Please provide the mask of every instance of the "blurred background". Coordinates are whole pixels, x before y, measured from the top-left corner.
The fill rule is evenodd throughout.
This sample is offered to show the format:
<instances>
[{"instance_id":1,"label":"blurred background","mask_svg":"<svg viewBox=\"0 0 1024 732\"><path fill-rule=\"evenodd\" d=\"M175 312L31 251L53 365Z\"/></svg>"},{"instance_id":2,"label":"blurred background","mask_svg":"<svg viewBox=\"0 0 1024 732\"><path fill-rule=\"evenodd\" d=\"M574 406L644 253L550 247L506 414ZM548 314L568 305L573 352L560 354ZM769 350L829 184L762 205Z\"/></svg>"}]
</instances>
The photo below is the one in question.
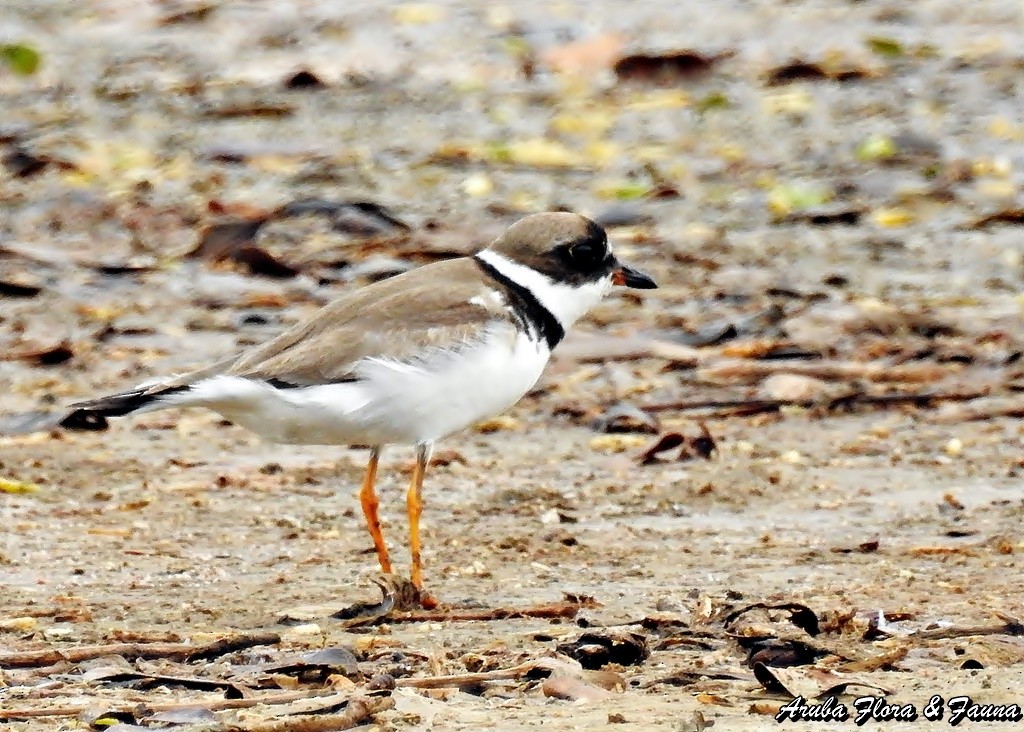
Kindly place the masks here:
<instances>
[{"instance_id":1,"label":"blurred background","mask_svg":"<svg viewBox=\"0 0 1024 732\"><path fill-rule=\"evenodd\" d=\"M93 318L46 305L24 335L46 338L117 321L96 302L152 273L167 297L200 296L206 280L182 259L284 279L313 298L324 295L314 285L385 276L414 263L473 250L521 214L562 207L583 212L612 227L628 256L653 269L667 288L658 325L695 327L737 305L720 301L762 295L771 288L846 300L868 297L901 309L984 298L990 311L1016 311L1021 281L1020 223L1024 123L1021 118L1021 7L1013 0L978 3L792 2L637 3L625 13L618 4L238 2L11 2L3 6L2 120L3 246L19 251L0 259L4 280L73 302L83 296L98 309ZM209 226L242 219L258 226L210 233ZM247 283L218 277L213 292Z\"/></svg>"}]
</instances>

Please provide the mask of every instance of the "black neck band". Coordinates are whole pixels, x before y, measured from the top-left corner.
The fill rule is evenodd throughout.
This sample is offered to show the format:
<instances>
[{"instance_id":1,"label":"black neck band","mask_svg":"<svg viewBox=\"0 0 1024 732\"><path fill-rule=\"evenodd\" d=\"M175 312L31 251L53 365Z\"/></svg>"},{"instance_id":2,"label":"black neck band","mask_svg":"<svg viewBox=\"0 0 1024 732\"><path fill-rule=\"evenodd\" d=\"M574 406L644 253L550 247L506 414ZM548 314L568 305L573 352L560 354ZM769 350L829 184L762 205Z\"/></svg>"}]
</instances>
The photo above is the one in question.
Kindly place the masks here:
<instances>
[{"instance_id":1,"label":"black neck band","mask_svg":"<svg viewBox=\"0 0 1024 732\"><path fill-rule=\"evenodd\" d=\"M531 290L509 278L493 266L478 256L473 256L474 260L484 273L493 280L507 289L510 296L509 303L524 329L545 340L550 351L565 337L565 330L558 320L537 298Z\"/></svg>"}]
</instances>

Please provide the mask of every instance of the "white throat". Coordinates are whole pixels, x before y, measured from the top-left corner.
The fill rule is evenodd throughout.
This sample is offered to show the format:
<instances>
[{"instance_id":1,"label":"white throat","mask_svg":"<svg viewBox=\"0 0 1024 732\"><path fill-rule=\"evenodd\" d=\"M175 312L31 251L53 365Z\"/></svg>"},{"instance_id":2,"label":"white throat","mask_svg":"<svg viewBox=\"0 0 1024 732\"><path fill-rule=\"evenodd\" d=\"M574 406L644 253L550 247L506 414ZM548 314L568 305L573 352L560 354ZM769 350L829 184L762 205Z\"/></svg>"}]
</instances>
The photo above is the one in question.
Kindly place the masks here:
<instances>
[{"instance_id":1,"label":"white throat","mask_svg":"<svg viewBox=\"0 0 1024 732\"><path fill-rule=\"evenodd\" d=\"M486 249L475 255L481 260L509 279L530 291L536 298L559 322L566 329L570 328L582 315L599 302L611 287L611 275L595 282L578 285L556 282L549 277L525 265L515 262L492 250Z\"/></svg>"}]
</instances>

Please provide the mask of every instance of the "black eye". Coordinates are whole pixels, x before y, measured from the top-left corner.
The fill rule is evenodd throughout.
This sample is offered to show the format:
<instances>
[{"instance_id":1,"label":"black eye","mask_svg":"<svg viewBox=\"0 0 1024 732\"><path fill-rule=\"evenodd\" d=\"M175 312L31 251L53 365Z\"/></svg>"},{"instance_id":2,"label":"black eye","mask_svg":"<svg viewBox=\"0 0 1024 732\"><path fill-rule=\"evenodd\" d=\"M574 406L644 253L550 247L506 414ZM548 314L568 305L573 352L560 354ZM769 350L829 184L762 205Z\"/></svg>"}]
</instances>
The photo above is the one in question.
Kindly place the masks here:
<instances>
[{"instance_id":1,"label":"black eye","mask_svg":"<svg viewBox=\"0 0 1024 732\"><path fill-rule=\"evenodd\" d=\"M601 262L604 258L606 254L606 249L603 243L587 240L570 246L568 252L570 260L580 268L592 268Z\"/></svg>"},{"instance_id":2,"label":"black eye","mask_svg":"<svg viewBox=\"0 0 1024 732\"><path fill-rule=\"evenodd\" d=\"M564 255L570 267L576 271L588 273L599 271L609 258L609 254L606 242L603 238L587 238L567 245L564 250Z\"/></svg>"}]
</instances>

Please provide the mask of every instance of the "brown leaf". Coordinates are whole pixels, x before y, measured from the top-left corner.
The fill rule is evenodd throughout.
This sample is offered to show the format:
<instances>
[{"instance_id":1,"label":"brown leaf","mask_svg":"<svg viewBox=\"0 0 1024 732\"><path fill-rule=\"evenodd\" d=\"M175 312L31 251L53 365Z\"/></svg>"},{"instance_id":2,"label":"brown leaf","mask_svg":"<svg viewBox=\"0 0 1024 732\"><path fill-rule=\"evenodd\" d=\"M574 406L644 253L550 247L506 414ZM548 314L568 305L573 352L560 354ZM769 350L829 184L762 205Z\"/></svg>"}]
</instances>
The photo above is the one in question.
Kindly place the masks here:
<instances>
[{"instance_id":1,"label":"brown leaf","mask_svg":"<svg viewBox=\"0 0 1024 732\"><path fill-rule=\"evenodd\" d=\"M680 448L675 460L682 461L696 458L709 459L717 448L716 442L705 424L702 422L698 424L702 433L693 437L687 437L675 432L665 434L660 437L658 441L637 458L641 465L649 465L658 461L658 455L679 446Z\"/></svg>"},{"instance_id":2,"label":"brown leaf","mask_svg":"<svg viewBox=\"0 0 1024 732\"><path fill-rule=\"evenodd\" d=\"M724 618L723 623L727 630L746 614L756 610L762 610L770 614L770 611L779 610L786 612L791 623L811 636L817 636L821 630L817 614L807 606L800 603L788 603L776 604L754 603L733 611Z\"/></svg>"},{"instance_id":3,"label":"brown leaf","mask_svg":"<svg viewBox=\"0 0 1024 732\"><path fill-rule=\"evenodd\" d=\"M994 224L999 224L1020 225L1024 224L1024 207L1019 206L1005 209L988 214L976 219L965 226L965 228L976 229L987 228Z\"/></svg>"},{"instance_id":4,"label":"brown leaf","mask_svg":"<svg viewBox=\"0 0 1024 732\"><path fill-rule=\"evenodd\" d=\"M99 667L88 670L81 676L88 681L111 683L129 683L131 687L146 689L159 686L211 691L223 691L226 699L242 699L245 695L242 686L227 681L191 676L153 675L115 666L113 667Z\"/></svg>"},{"instance_id":5,"label":"brown leaf","mask_svg":"<svg viewBox=\"0 0 1024 732\"><path fill-rule=\"evenodd\" d=\"M719 63L735 54L731 51L711 54L689 49L660 53L637 53L622 57L614 65L614 72L619 80L658 84L669 84L692 80L711 71Z\"/></svg>"},{"instance_id":6,"label":"brown leaf","mask_svg":"<svg viewBox=\"0 0 1024 732\"><path fill-rule=\"evenodd\" d=\"M797 639L757 638L753 639L740 639L740 645L747 648L748 653L746 662L749 666L760 665L772 667L788 667L809 665L824 657L827 653Z\"/></svg>"},{"instance_id":7,"label":"brown leaf","mask_svg":"<svg viewBox=\"0 0 1024 732\"><path fill-rule=\"evenodd\" d=\"M783 705L782 702L766 701L761 701L752 703L748 710L749 713L776 717Z\"/></svg>"},{"instance_id":8,"label":"brown leaf","mask_svg":"<svg viewBox=\"0 0 1024 732\"><path fill-rule=\"evenodd\" d=\"M36 155L20 148L15 148L3 156L3 163L15 178L27 178L44 170L51 161L49 158Z\"/></svg>"},{"instance_id":9,"label":"brown leaf","mask_svg":"<svg viewBox=\"0 0 1024 732\"><path fill-rule=\"evenodd\" d=\"M22 350L0 355L0 361L6 360L13 361L22 361L34 363L35 365L46 366L58 365L66 362L76 355L69 341L62 341L52 346L30 347Z\"/></svg>"},{"instance_id":10,"label":"brown leaf","mask_svg":"<svg viewBox=\"0 0 1024 732\"><path fill-rule=\"evenodd\" d=\"M663 435L658 439L656 443L639 456L639 461L641 465L647 465L655 463L659 454L683 445L686 439L681 433L671 432Z\"/></svg>"},{"instance_id":11,"label":"brown leaf","mask_svg":"<svg viewBox=\"0 0 1024 732\"><path fill-rule=\"evenodd\" d=\"M278 118L292 115L296 111L293 105L282 102L263 101L258 99L252 100L223 102L206 108L203 113L205 117L216 119L227 119L241 117L251 117Z\"/></svg>"},{"instance_id":12,"label":"brown leaf","mask_svg":"<svg viewBox=\"0 0 1024 732\"><path fill-rule=\"evenodd\" d=\"M656 434L658 430L658 421L654 416L630 404L620 403L610 408L596 420L594 427L599 431L607 433L641 433Z\"/></svg>"},{"instance_id":13,"label":"brown leaf","mask_svg":"<svg viewBox=\"0 0 1024 732\"><path fill-rule=\"evenodd\" d=\"M327 84L322 81L319 77L312 72L306 69L302 69L289 76L283 83L284 89L295 90L316 90L326 88Z\"/></svg>"},{"instance_id":14,"label":"brown leaf","mask_svg":"<svg viewBox=\"0 0 1024 732\"><path fill-rule=\"evenodd\" d=\"M242 246L234 252L231 259L246 266L252 274L282 279L296 276L300 270L285 263L277 258L265 249L254 246Z\"/></svg>"},{"instance_id":15,"label":"brown leaf","mask_svg":"<svg viewBox=\"0 0 1024 732\"><path fill-rule=\"evenodd\" d=\"M854 62L844 63L840 62L830 63L802 60L798 60L770 69L765 76L766 84L770 86L782 85L795 82L804 81L832 80L842 82L856 81L874 77L880 75L878 70Z\"/></svg>"},{"instance_id":16,"label":"brown leaf","mask_svg":"<svg viewBox=\"0 0 1024 732\"><path fill-rule=\"evenodd\" d=\"M215 262L231 261L245 265L252 274L278 278L293 277L299 273L298 269L279 260L270 253L254 243L258 232L270 219L269 214L256 219L224 221L209 225L203 232L197 246L185 256L192 258L200 258Z\"/></svg>"},{"instance_id":17,"label":"brown leaf","mask_svg":"<svg viewBox=\"0 0 1024 732\"><path fill-rule=\"evenodd\" d=\"M27 298L34 297L42 292L42 286L30 283L18 277L20 281L10 280L0 280L0 296L15 298Z\"/></svg>"},{"instance_id":18,"label":"brown leaf","mask_svg":"<svg viewBox=\"0 0 1024 732\"><path fill-rule=\"evenodd\" d=\"M205 2L198 2L190 5L185 3L173 3L170 10L158 20L158 25L165 26L179 24L198 23L207 19L217 8L216 4Z\"/></svg>"},{"instance_id":19,"label":"brown leaf","mask_svg":"<svg viewBox=\"0 0 1024 732\"><path fill-rule=\"evenodd\" d=\"M586 669L599 669L612 662L623 666L641 664L650 655L645 636L638 633L602 631L585 633L573 641L557 645L558 652L577 660Z\"/></svg>"},{"instance_id":20,"label":"brown leaf","mask_svg":"<svg viewBox=\"0 0 1024 732\"><path fill-rule=\"evenodd\" d=\"M804 223L817 226L824 226L837 225L854 226L859 223L863 215L869 209L861 205L838 202L805 208L791 211L779 218L774 219L774 223L781 224Z\"/></svg>"},{"instance_id":21,"label":"brown leaf","mask_svg":"<svg viewBox=\"0 0 1024 732\"><path fill-rule=\"evenodd\" d=\"M801 696L808 700L828 696L834 696L842 693L852 686L859 687L886 695L891 694L891 691L855 676L820 667L790 668L769 668L761 664L756 664L753 668L754 674L758 681L769 692L785 694L791 697Z\"/></svg>"},{"instance_id":22,"label":"brown leaf","mask_svg":"<svg viewBox=\"0 0 1024 732\"><path fill-rule=\"evenodd\" d=\"M696 456L706 460L710 458L713 453L717 448L717 444L704 422L699 423L701 434L695 437L689 438L687 446L681 451L678 459L683 460Z\"/></svg>"},{"instance_id":23,"label":"brown leaf","mask_svg":"<svg viewBox=\"0 0 1024 732\"><path fill-rule=\"evenodd\" d=\"M873 553L878 551L880 544L879 540L875 539L864 542L852 548L842 547L834 547L830 550L834 553L844 554L855 553Z\"/></svg>"},{"instance_id":24,"label":"brown leaf","mask_svg":"<svg viewBox=\"0 0 1024 732\"><path fill-rule=\"evenodd\" d=\"M541 690L544 696L574 701L599 701L613 697L613 693L579 677L559 672L553 674L542 682Z\"/></svg>"},{"instance_id":25,"label":"brown leaf","mask_svg":"<svg viewBox=\"0 0 1024 732\"><path fill-rule=\"evenodd\" d=\"M695 697L698 702L705 705L726 706L732 706L732 703L723 697L705 692L700 692Z\"/></svg>"},{"instance_id":26,"label":"brown leaf","mask_svg":"<svg viewBox=\"0 0 1024 732\"><path fill-rule=\"evenodd\" d=\"M350 649L343 647L330 647L266 665L260 669L265 673L296 675L301 682L323 683L330 674L341 674L347 677L355 676L358 672L357 659Z\"/></svg>"},{"instance_id":27,"label":"brown leaf","mask_svg":"<svg viewBox=\"0 0 1024 732\"><path fill-rule=\"evenodd\" d=\"M278 217L286 217L306 215L321 215L330 218L333 229L350 235L364 237L374 237L397 232L411 232L411 227L384 205L370 201L333 201L322 199L302 199L285 205L278 212Z\"/></svg>"}]
</instances>

